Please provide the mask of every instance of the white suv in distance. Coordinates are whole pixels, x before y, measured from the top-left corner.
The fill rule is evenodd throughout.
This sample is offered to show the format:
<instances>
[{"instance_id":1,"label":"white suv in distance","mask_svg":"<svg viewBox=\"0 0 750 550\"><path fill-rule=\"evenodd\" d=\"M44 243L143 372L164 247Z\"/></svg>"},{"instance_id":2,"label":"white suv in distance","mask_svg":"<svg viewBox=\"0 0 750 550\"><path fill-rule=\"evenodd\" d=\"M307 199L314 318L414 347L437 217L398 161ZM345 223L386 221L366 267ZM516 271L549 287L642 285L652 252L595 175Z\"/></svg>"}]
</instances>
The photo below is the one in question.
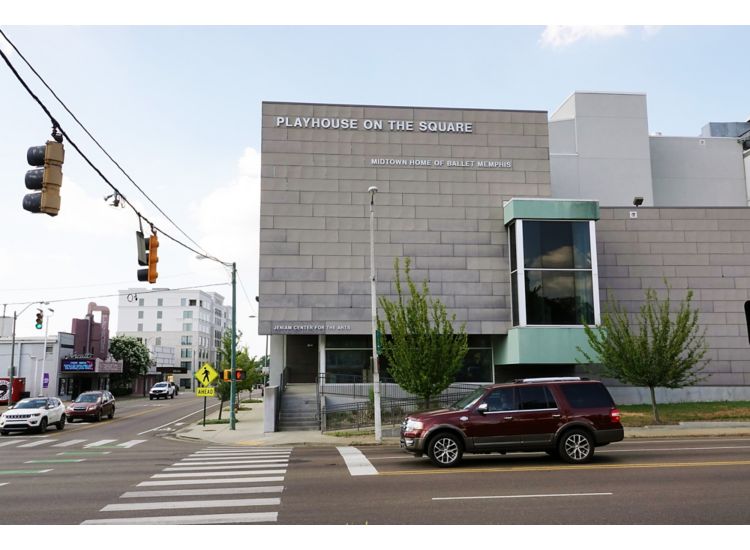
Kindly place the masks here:
<instances>
[{"instance_id":1,"label":"white suv in distance","mask_svg":"<svg viewBox=\"0 0 750 550\"><path fill-rule=\"evenodd\" d=\"M5 436L11 431L19 431L34 430L40 433L44 433L50 424L54 424L58 430L63 430L66 421L65 408L60 399L52 397L30 398L23 399L10 408L0 416L0 434Z\"/></svg>"},{"instance_id":2,"label":"white suv in distance","mask_svg":"<svg viewBox=\"0 0 750 550\"><path fill-rule=\"evenodd\" d=\"M174 398L175 394L175 390L173 386L168 382L158 382L150 389L149 396L150 400L162 398Z\"/></svg>"}]
</instances>

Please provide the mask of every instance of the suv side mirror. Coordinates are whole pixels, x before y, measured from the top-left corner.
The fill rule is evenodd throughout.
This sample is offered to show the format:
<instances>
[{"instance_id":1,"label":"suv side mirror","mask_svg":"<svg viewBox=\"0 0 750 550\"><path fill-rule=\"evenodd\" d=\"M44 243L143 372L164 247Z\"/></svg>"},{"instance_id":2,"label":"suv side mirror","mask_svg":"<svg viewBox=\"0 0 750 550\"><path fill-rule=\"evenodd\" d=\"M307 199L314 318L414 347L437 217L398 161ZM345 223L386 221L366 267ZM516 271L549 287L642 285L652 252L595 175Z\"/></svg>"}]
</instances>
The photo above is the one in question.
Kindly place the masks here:
<instances>
[{"instance_id":1,"label":"suv side mirror","mask_svg":"<svg viewBox=\"0 0 750 550\"><path fill-rule=\"evenodd\" d=\"M476 410L478 413L483 415L484 414L488 411L488 405L487 403L483 403L479 405Z\"/></svg>"}]
</instances>

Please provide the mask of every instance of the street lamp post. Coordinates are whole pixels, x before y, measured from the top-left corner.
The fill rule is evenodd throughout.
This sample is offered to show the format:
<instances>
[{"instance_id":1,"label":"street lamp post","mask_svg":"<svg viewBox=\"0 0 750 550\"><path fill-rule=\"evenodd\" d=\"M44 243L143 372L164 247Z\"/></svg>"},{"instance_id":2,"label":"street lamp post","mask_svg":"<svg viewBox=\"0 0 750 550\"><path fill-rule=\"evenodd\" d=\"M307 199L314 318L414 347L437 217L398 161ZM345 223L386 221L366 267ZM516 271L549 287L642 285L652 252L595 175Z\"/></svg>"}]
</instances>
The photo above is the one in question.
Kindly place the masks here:
<instances>
[{"instance_id":1,"label":"street lamp post","mask_svg":"<svg viewBox=\"0 0 750 550\"><path fill-rule=\"evenodd\" d=\"M15 348L16 326L17 318L27 309L32 305L36 303L42 303L40 302L32 302L28 304L19 312L14 311L11 346L11 357L9 373L8 406L10 407L13 403L13 386L14 370Z\"/></svg>"},{"instance_id":2,"label":"street lamp post","mask_svg":"<svg viewBox=\"0 0 750 550\"><path fill-rule=\"evenodd\" d=\"M36 380L39 382L39 390L38 395L42 396L43 392L43 383L44 375L46 372L47 343L48 337L48 330L51 317L54 315L54 309L50 308L47 308L51 314L45 323L45 335L43 349L42 372L41 378Z\"/></svg>"},{"instance_id":3,"label":"street lamp post","mask_svg":"<svg viewBox=\"0 0 750 550\"><path fill-rule=\"evenodd\" d=\"M235 410L236 394L236 327L237 317L236 294L236 262L229 263L221 261L211 256L199 254L195 257L200 260L205 259L209 259L217 262L227 267L231 267L232 273L232 313L231 358L230 404L230 430L235 430L236 420Z\"/></svg>"},{"instance_id":4,"label":"street lamp post","mask_svg":"<svg viewBox=\"0 0 750 550\"><path fill-rule=\"evenodd\" d=\"M377 345L377 310L376 287L376 277L374 247L374 197L378 190L377 186L371 186L368 190L371 198L370 205L370 267L371 289L372 323L372 342L373 364L373 385L374 407L375 437L376 443L382 443L381 410L379 366L379 361Z\"/></svg>"}]
</instances>

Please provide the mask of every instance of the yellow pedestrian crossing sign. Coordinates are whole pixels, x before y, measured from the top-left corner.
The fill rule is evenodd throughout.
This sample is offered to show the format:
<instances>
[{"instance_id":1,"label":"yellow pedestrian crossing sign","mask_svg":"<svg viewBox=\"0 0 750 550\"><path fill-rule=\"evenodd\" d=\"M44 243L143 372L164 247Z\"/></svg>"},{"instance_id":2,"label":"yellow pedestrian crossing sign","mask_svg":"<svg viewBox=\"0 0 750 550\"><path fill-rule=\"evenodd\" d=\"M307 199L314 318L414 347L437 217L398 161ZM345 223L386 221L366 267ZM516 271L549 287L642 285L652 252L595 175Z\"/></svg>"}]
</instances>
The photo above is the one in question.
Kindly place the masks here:
<instances>
[{"instance_id":1,"label":"yellow pedestrian crossing sign","mask_svg":"<svg viewBox=\"0 0 750 550\"><path fill-rule=\"evenodd\" d=\"M215 397L215 388L213 387L198 387L200 388L196 388L196 396L199 397Z\"/></svg>"},{"instance_id":2,"label":"yellow pedestrian crossing sign","mask_svg":"<svg viewBox=\"0 0 750 550\"><path fill-rule=\"evenodd\" d=\"M196 372L195 377L202 386L209 386L214 380L218 378L218 372L212 368L210 364L206 363Z\"/></svg>"}]
</instances>

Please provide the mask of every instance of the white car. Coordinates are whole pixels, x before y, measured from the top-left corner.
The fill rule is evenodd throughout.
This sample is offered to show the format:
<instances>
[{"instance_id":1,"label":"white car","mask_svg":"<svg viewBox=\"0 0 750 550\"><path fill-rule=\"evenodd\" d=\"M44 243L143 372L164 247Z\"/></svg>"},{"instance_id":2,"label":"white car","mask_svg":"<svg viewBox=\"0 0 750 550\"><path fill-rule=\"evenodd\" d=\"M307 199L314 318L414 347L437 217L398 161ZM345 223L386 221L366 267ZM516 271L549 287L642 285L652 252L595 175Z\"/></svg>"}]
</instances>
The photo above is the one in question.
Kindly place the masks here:
<instances>
[{"instance_id":1,"label":"white car","mask_svg":"<svg viewBox=\"0 0 750 550\"><path fill-rule=\"evenodd\" d=\"M58 430L63 430L66 421L65 408L60 399L53 397L41 397L37 398L25 398L14 405L0 416L0 435L8 435L10 431L19 431L34 430L40 433L44 433L50 424L54 424Z\"/></svg>"},{"instance_id":2,"label":"white car","mask_svg":"<svg viewBox=\"0 0 750 550\"><path fill-rule=\"evenodd\" d=\"M158 399L162 397L166 399L175 397L175 390L174 385L172 385L168 382L158 382L150 389L149 396L150 400L153 400L154 398Z\"/></svg>"}]
</instances>

